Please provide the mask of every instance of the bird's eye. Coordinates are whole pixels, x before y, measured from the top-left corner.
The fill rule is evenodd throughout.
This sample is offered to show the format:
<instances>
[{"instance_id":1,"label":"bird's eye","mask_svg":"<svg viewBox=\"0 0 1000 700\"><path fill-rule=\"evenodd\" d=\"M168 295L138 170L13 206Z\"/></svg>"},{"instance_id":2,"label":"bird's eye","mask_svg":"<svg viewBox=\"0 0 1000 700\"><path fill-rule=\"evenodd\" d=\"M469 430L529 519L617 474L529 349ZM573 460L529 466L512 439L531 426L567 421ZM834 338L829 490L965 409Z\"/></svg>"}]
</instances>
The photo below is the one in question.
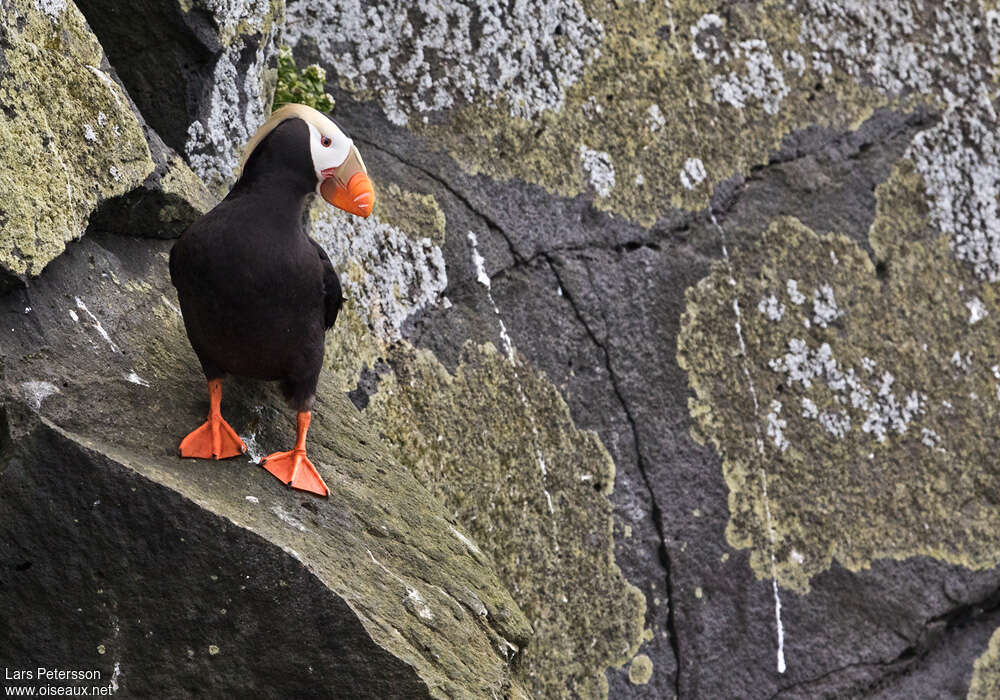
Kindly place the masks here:
<instances>
[{"instance_id":1,"label":"bird's eye","mask_svg":"<svg viewBox=\"0 0 1000 700\"><path fill-rule=\"evenodd\" d=\"M332 144L332 140L330 137L324 136L321 139L321 143L323 147L330 147Z\"/></svg>"}]
</instances>

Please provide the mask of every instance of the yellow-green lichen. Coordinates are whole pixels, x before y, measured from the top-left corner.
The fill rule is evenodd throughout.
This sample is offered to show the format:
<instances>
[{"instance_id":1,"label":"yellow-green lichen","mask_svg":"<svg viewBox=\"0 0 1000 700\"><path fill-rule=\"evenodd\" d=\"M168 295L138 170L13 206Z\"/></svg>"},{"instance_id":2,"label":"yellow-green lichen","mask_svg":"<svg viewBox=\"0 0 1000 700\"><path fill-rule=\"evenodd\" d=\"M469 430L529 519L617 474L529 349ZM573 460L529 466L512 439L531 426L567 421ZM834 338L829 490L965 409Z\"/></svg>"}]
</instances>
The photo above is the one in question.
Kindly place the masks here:
<instances>
[{"instance_id":1,"label":"yellow-green lichen","mask_svg":"<svg viewBox=\"0 0 1000 700\"><path fill-rule=\"evenodd\" d=\"M446 123L411 126L441 142L466 169L504 179L517 178L536 183L562 196L573 196L592 187L598 207L650 226L668 207L704 208L713 184L765 162L787 134L811 124L846 130L864 120L876 108L893 100L859 84L836 68L827 76L807 67L800 73L785 64L786 51L807 51L798 40L801 16L782 1L720 6L697 2L612 4L596 0L584 3L587 14L604 24L605 36L599 55L578 83L567 89L563 109L543 112L532 120L514 118L500 110L479 104L452 111ZM749 99L739 108L720 100L713 87L721 79L761 72L760 63L769 61L782 78L771 91L783 96L774 102ZM710 12L721 16L720 42L736 47L725 64L695 57L693 29ZM608 167L596 172L586 154L600 153L610 165L611 186L606 185Z\"/></svg>"},{"instance_id":2,"label":"yellow-green lichen","mask_svg":"<svg viewBox=\"0 0 1000 700\"><path fill-rule=\"evenodd\" d=\"M614 464L594 433L576 430L558 390L528 366L514 365L490 345L478 346L467 344L455 375L450 374L430 353L397 346L391 358L397 373L384 378L367 411L401 461L456 514L474 540L496 564L502 578L535 631L520 663L523 681L535 697L572 697L601 698L607 696L606 667L624 665L635 653L643 637L644 598L624 579L613 558L609 493L614 481Z\"/></svg>"},{"instance_id":3,"label":"yellow-green lichen","mask_svg":"<svg viewBox=\"0 0 1000 700\"><path fill-rule=\"evenodd\" d=\"M720 452L729 492L730 519L726 536L732 546L751 549L751 566L762 578L771 576L766 510L773 516L777 575L782 585L807 591L810 578L837 561L852 571L867 567L873 559L924 555L973 568L989 568L1000 562L1000 476L990 467L995 449L991 436L1000 408L1000 354L994 341L1000 331L1000 297L952 256L947 239L926 234L926 211L912 165L903 161L879 192L878 214L870 238L880 259L879 271L859 246L843 236L819 236L793 219L777 219L754 247L734 253L730 264L716 263L710 276L688 291L677 357L697 394L689 403L696 434ZM769 502L764 501L764 474Z\"/></svg>"},{"instance_id":4,"label":"yellow-green lichen","mask_svg":"<svg viewBox=\"0 0 1000 700\"><path fill-rule=\"evenodd\" d=\"M379 188L377 199L378 213L381 220L403 230L412 231L428 238L437 245L443 245L445 236L446 220L444 214L433 195L415 193L403 190L391 181L385 188Z\"/></svg>"},{"instance_id":5,"label":"yellow-green lichen","mask_svg":"<svg viewBox=\"0 0 1000 700\"><path fill-rule=\"evenodd\" d=\"M984 87L996 79L998 15L992 7L969 1L933 6L899 0L876 3L812 0L731 3L682 0L666 3L613 3L606 0L548 1L519 11L495 10L487 15L495 43L519 36L537 60L524 62L521 47L513 45L497 71L482 69L491 59L461 21L465 8L454 2L438 3L434 21L415 31L409 15L384 7L373 11L380 22L359 23L336 12L334 3L291 3L293 38L315 43L323 60L336 68L341 87L361 99L378 99L390 120L422 133L447 150L468 171L536 183L564 197L592 189L596 206L650 226L668 207L704 208L714 184L765 162L788 134L806 127L854 128L878 107L911 108L918 103L964 110L991 99ZM406 70L395 74L383 67L388 59L376 48L396 46L386 27L410 33L433 49L434 65L420 53L407 57ZM453 64L469 66L470 80L455 74ZM335 23L343 40L329 40L329 22ZM543 37L531 32L535 24L549 30ZM984 133L996 130L991 116Z\"/></svg>"},{"instance_id":6,"label":"yellow-green lichen","mask_svg":"<svg viewBox=\"0 0 1000 700\"><path fill-rule=\"evenodd\" d=\"M991 636L987 650L975 661L972 679L966 700L994 700L1000 696L1000 628Z\"/></svg>"},{"instance_id":7,"label":"yellow-green lichen","mask_svg":"<svg viewBox=\"0 0 1000 700\"><path fill-rule=\"evenodd\" d=\"M141 127L122 90L100 67L104 53L72 1L55 16L35 9L35 5L23 0L5 4L0 11L0 35L5 43L0 59L5 65L0 75L0 105L6 116L0 124L0 222L0 266L17 275L38 275L47 263L62 252L67 242L83 234L90 214L100 202L138 186L154 167Z\"/></svg>"},{"instance_id":8,"label":"yellow-green lichen","mask_svg":"<svg viewBox=\"0 0 1000 700\"><path fill-rule=\"evenodd\" d=\"M159 215L160 221L169 222L184 218L192 210L200 215L205 214L216 205L216 200L202 182L179 156L173 156L167 164L167 168L160 180L159 186L165 197L165 203Z\"/></svg>"},{"instance_id":9,"label":"yellow-green lichen","mask_svg":"<svg viewBox=\"0 0 1000 700\"><path fill-rule=\"evenodd\" d=\"M646 685L652 677L653 667L652 661L646 654L639 654L630 662L628 675L630 682L636 685Z\"/></svg>"}]
</instances>

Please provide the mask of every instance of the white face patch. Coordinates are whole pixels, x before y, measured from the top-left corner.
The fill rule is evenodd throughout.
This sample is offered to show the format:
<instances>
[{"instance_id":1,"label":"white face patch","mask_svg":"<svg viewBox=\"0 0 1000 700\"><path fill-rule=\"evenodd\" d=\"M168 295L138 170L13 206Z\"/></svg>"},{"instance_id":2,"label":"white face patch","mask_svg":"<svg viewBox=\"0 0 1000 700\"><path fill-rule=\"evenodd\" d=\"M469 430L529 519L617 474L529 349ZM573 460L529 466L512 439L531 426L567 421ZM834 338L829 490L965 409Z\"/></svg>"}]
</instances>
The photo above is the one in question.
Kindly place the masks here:
<instances>
[{"instance_id":1,"label":"white face patch","mask_svg":"<svg viewBox=\"0 0 1000 700\"><path fill-rule=\"evenodd\" d=\"M310 134L310 147L313 165L317 176L317 189L324 178L322 172L330 168L337 168L345 162L353 146L352 140L348 137L332 122L325 125L322 132L313 123L306 121ZM324 146L324 139L328 139L329 146Z\"/></svg>"}]
</instances>

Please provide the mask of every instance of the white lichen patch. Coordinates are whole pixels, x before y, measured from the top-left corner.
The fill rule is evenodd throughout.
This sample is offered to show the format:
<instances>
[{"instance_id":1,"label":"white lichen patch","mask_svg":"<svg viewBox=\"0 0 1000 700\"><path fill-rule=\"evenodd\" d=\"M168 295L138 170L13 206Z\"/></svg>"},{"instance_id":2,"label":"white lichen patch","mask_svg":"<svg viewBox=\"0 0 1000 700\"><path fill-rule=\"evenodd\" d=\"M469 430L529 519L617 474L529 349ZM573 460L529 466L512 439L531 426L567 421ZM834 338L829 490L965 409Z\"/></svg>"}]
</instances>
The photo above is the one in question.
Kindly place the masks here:
<instances>
[{"instance_id":1,"label":"white lichen patch","mask_svg":"<svg viewBox=\"0 0 1000 700\"><path fill-rule=\"evenodd\" d=\"M615 169L610 155L606 152L593 150L581 145L579 151L582 168L587 175L589 183L599 197L608 197L611 193L615 186Z\"/></svg>"},{"instance_id":2,"label":"white lichen patch","mask_svg":"<svg viewBox=\"0 0 1000 700\"><path fill-rule=\"evenodd\" d=\"M785 313L785 307L773 293L768 296L760 298L757 308L759 312L770 320L775 321L780 321Z\"/></svg>"},{"instance_id":3,"label":"white lichen patch","mask_svg":"<svg viewBox=\"0 0 1000 700\"><path fill-rule=\"evenodd\" d=\"M266 106L261 95L261 77L275 51L273 45L269 43L258 48L253 65L244 73L237 72L236 63L239 59L239 51L232 49L223 53L216 64L212 79L211 97L207 101L207 112L202 119L193 121L189 126L184 151L193 171L213 189L220 191L232 183L235 178L242 147L267 118Z\"/></svg>"},{"instance_id":4,"label":"white lichen patch","mask_svg":"<svg viewBox=\"0 0 1000 700\"><path fill-rule=\"evenodd\" d=\"M199 5L211 11L224 42L228 43L239 30L258 32L263 31L272 11L271 0L199 0Z\"/></svg>"},{"instance_id":5,"label":"white lichen patch","mask_svg":"<svg viewBox=\"0 0 1000 700\"><path fill-rule=\"evenodd\" d=\"M707 175L704 165L701 159L696 157L686 159L684 167L679 174L682 185L687 189L691 190L704 181Z\"/></svg>"},{"instance_id":6,"label":"white lichen patch","mask_svg":"<svg viewBox=\"0 0 1000 700\"><path fill-rule=\"evenodd\" d=\"M801 305L806 301L806 297L799 291L797 280L793 279L786 280L786 291L792 303L796 305Z\"/></svg>"},{"instance_id":7,"label":"white lichen patch","mask_svg":"<svg viewBox=\"0 0 1000 700\"><path fill-rule=\"evenodd\" d=\"M658 104L654 103L649 108L646 113L646 124L651 132L655 132L666 125L666 120Z\"/></svg>"},{"instance_id":8,"label":"white lichen patch","mask_svg":"<svg viewBox=\"0 0 1000 700\"><path fill-rule=\"evenodd\" d=\"M699 61L710 61L716 65L731 60L733 56L728 49L728 43L723 36L724 23L718 15L713 13L708 13L700 17L696 23L690 27L690 33L692 37L691 48L692 55Z\"/></svg>"},{"instance_id":9,"label":"white lichen patch","mask_svg":"<svg viewBox=\"0 0 1000 700\"><path fill-rule=\"evenodd\" d=\"M802 415L805 418L814 419L818 419L818 409L815 403L807 397L801 397Z\"/></svg>"},{"instance_id":10,"label":"white lichen patch","mask_svg":"<svg viewBox=\"0 0 1000 700\"><path fill-rule=\"evenodd\" d=\"M269 97L265 77L277 53L275 40L279 27L275 22L266 33L248 36L235 32L248 17L255 19L248 26L258 31L265 29L266 11L270 4L267 0L213 0L212 6L216 8L218 22L226 44L213 69L211 92L200 117L189 125L184 151L192 170L217 193L226 189L234 180L242 148L268 116ZM252 37L258 42L249 66L244 69L238 67ZM234 14L226 14L228 6L233 6Z\"/></svg>"},{"instance_id":11,"label":"white lichen patch","mask_svg":"<svg viewBox=\"0 0 1000 700\"><path fill-rule=\"evenodd\" d=\"M463 3L452 0L393 0L363 7L354 0L289 1L286 39L293 47L304 41L317 45L323 63L341 82L378 98L386 115L396 124L405 125L412 116L453 107L456 103L483 100L489 105L503 105L512 116L530 119L547 110L558 110L563 104L565 89L574 84L598 55L604 31L600 23L588 17L577 0L541 0L537 2L505 3L491 0Z\"/></svg>"},{"instance_id":12,"label":"white lichen patch","mask_svg":"<svg viewBox=\"0 0 1000 700\"><path fill-rule=\"evenodd\" d=\"M98 139L96 133L93 128L90 124L84 124L84 139L90 142L94 142Z\"/></svg>"},{"instance_id":13,"label":"white lichen patch","mask_svg":"<svg viewBox=\"0 0 1000 700\"><path fill-rule=\"evenodd\" d=\"M988 311L985 305L980 298L974 297L965 304L970 313L969 322L970 325L974 325L988 316Z\"/></svg>"},{"instance_id":14,"label":"white lichen patch","mask_svg":"<svg viewBox=\"0 0 1000 700\"><path fill-rule=\"evenodd\" d=\"M311 212L312 236L323 246L341 277L345 295L355 302L354 307L378 336L386 340L399 340L404 322L422 309L437 302L448 282L442 250L427 237L412 238L399 228L383 222L374 214L365 219L341 212L319 201Z\"/></svg>"},{"instance_id":15,"label":"white lichen patch","mask_svg":"<svg viewBox=\"0 0 1000 700\"><path fill-rule=\"evenodd\" d=\"M735 58L743 60L742 70L734 70L725 75L717 75L712 78L713 95L717 101L743 110L748 104L759 103L767 114L773 115L778 113L782 101L789 92L784 77L766 43L758 38L739 42L734 47Z\"/></svg>"},{"instance_id":16,"label":"white lichen patch","mask_svg":"<svg viewBox=\"0 0 1000 700\"><path fill-rule=\"evenodd\" d=\"M25 400L33 409L38 410L45 399L54 394L60 393L58 388L50 382L46 381L27 381L21 383L20 387Z\"/></svg>"},{"instance_id":17,"label":"white lichen patch","mask_svg":"<svg viewBox=\"0 0 1000 700\"><path fill-rule=\"evenodd\" d=\"M960 350L955 350L950 359L951 364L964 372L969 372L972 367L972 357L970 352L966 352L964 355Z\"/></svg>"},{"instance_id":18,"label":"white lichen patch","mask_svg":"<svg viewBox=\"0 0 1000 700\"><path fill-rule=\"evenodd\" d=\"M811 389L815 382L826 386L847 409L820 413L817 418L826 430L837 437L843 437L852 431L851 409L861 424L862 433L873 435L878 442L884 442L889 432L904 435L913 421L925 411L926 396L917 390L897 394L893 389L895 378L890 372L864 379L853 367L845 368L835 359L830 343L822 343L817 349L811 349L805 340L795 338L788 340L788 352L769 361L768 365L772 371L781 374L790 385L798 384L804 389Z\"/></svg>"},{"instance_id":19,"label":"white lichen patch","mask_svg":"<svg viewBox=\"0 0 1000 700\"><path fill-rule=\"evenodd\" d=\"M775 446L782 452L786 450L789 444L783 433L783 429L787 426L787 421L779 417L782 409L782 404L776 400L772 400L769 412L766 416L766 434L772 439Z\"/></svg>"},{"instance_id":20,"label":"white lichen patch","mask_svg":"<svg viewBox=\"0 0 1000 700\"><path fill-rule=\"evenodd\" d=\"M835 64L852 77L889 95L904 93L935 94L945 106L940 122L916 136L906 153L922 176L927 190L932 223L950 239L955 256L971 266L979 278L993 282L1000 280L1000 217L997 210L1000 197L1000 143L995 136L1000 126L993 103L992 87L1000 44L997 34L998 19L995 12L982 13L977 3L956 2L930 4L901 1L870 3L847 0L802 0L801 42L813 46L815 59Z\"/></svg>"},{"instance_id":21,"label":"white lichen patch","mask_svg":"<svg viewBox=\"0 0 1000 700\"><path fill-rule=\"evenodd\" d=\"M67 0L34 0L34 5L35 9L45 14L54 21L59 19L66 7Z\"/></svg>"},{"instance_id":22,"label":"white lichen patch","mask_svg":"<svg viewBox=\"0 0 1000 700\"><path fill-rule=\"evenodd\" d=\"M812 322L824 329L825 327L844 314L837 306L833 289L829 284L823 284L814 290L813 299L813 315Z\"/></svg>"}]
</instances>

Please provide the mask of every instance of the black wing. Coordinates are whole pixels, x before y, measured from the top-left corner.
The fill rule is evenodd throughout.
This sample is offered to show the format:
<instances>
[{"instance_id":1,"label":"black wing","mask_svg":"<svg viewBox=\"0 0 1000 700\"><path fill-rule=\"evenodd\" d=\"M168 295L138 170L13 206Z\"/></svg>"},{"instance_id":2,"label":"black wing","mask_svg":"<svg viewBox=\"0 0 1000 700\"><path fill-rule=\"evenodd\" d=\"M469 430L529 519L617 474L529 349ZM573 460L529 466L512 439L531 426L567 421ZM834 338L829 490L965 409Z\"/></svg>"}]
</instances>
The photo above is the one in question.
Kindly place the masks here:
<instances>
[{"instance_id":1,"label":"black wing","mask_svg":"<svg viewBox=\"0 0 1000 700\"><path fill-rule=\"evenodd\" d=\"M317 252L323 269L324 299L324 320L326 329L332 329L343 303L343 297L341 284L339 278L323 248L315 240L309 239Z\"/></svg>"}]
</instances>

